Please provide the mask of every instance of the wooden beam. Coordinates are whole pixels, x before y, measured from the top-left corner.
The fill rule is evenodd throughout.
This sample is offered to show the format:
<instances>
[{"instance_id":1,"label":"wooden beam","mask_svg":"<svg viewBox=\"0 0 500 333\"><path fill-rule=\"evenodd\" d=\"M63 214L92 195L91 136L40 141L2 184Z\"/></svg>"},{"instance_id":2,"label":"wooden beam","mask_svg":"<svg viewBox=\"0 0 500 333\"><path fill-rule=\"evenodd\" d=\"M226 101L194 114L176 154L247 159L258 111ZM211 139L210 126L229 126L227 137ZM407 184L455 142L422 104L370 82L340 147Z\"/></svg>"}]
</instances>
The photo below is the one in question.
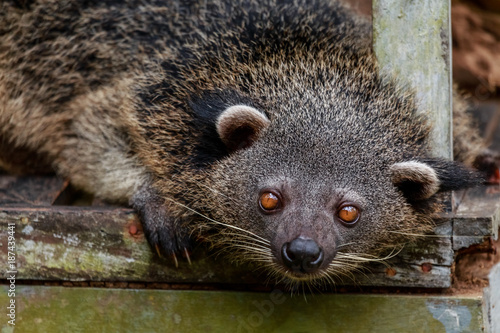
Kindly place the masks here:
<instances>
[{"instance_id":1,"label":"wooden beam","mask_svg":"<svg viewBox=\"0 0 500 333\"><path fill-rule=\"evenodd\" d=\"M131 281L181 283L241 283L256 284L266 280L265 272L258 271L262 275L255 274L255 268L230 262L222 255L215 255L202 246L197 247L193 255L193 263L190 267L184 260L177 269L170 260L158 258L151 250L141 230L141 225L133 210L119 207L25 206L15 203L0 208L0 273L5 274L7 267L8 247L6 241L9 222L15 226L16 251L18 266L17 278L21 280L104 281ZM434 234L419 239L385 264L374 264L364 273L355 277L358 284L370 286L395 286L437 288L448 288L451 284L451 269L454 259L453 243L462 246L480 243L487 237L495 237L500 209L500 195L493 186L475 190L470 194L464 194L463 209L459 206L459 215L448 214L437 220ZM477 207L482 207L480 220L470 222ZM346 277L342 283L354 284L350 277Z\"/></svg>"},{"instance_id":2,"label":"wooden beam","mask_svg":"<svg viewBox=\"0 0 500 333\"><path fill-rule=\"evenodd\" d=\"M498 186L492 186L488 187L484 186L471 189L465 192L456 211L453 221L453 249L458 250L480 243L487 237L491 237L496 240L498 237L500 218L500 198Z\"/></svg>"},{"instance_id":3,"label":"wooden beam","mask_svg":"<svg viewBox=\"0 0 500 333\"><path fill-rule=\"evenodd\" d=\"M428 333L455 332L481 332L484 320L481 308L481 296L450 297L436 296L367 295L353 294L290 295L277 290L267 293L199 291L148 290L76 288L29 286L17 286L16 291L16 332L211 332L368 332L372 333L401 332L424 332ZM0 286L0 304L8 304L7 286ZM6 315L0 323L1 332L10 332Z\"/></svg>"},{"instance_id":4,"label":"wooden beam","mask_svg":"<svg viewBox=\"0 0 500 333\"><path fill-rule=\"evenodd\" d=\"M426 114L434 127L431 133L431 148L434 156L453 160L451 114L452 106L451 49L450 0L373 0L373 27L374 51L381 67L382 72L393 77L403 85L407 85L415 90L420 104L419 111Z\"/></svg>"}]
</instances>

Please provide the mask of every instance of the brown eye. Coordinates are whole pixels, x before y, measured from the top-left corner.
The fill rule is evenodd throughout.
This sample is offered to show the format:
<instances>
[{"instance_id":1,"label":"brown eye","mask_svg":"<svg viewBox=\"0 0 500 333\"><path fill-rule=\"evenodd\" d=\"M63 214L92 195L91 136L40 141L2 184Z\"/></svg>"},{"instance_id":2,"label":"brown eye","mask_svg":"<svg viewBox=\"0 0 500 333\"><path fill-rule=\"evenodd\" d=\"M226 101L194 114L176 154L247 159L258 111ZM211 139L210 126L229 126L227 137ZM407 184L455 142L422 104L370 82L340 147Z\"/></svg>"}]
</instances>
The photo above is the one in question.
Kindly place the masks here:
<instances>
[{"instance_id":1,"label":"brown eye","mask_svg":"<svg viewBox=\"0 0 500 333\"><path fill-rule=\"evenodd\" d=\"M263 192L260 197L259 200L260 207L266 212L270 212L279 209L281 206L281 201L277 195L275 193L271 192Z\"/></svg>"},{"instance_id":2,"label":"brown eye","mask_svg":"<svg viewBox=\"0 0 500 333\"><path fill-rule=\"evenodd\" d=\"M355 206L350 204L346 204L341 206L337 213L338 218L346 225L352 226L353 225L357 222L360 216L360 209Z\"/></svg>"}]
</instances>

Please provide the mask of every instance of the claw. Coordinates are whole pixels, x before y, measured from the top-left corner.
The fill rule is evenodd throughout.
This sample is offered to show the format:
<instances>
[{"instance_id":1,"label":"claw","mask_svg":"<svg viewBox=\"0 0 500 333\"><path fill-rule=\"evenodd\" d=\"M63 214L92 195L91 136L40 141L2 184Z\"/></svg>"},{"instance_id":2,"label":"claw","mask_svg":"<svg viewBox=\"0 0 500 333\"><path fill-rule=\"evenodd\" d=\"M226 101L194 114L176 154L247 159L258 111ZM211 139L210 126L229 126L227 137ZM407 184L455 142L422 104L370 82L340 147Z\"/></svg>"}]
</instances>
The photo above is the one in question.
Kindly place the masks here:
<instances>
[{"instance_id":1,"label":"claw","mask_svg":"<svg viewBox=\"0 0 500 333\"><path fill-rule=\"evenodd\" d=\"M183 251L186 258L190 266L191 266L192 263L191 262L190 256L188 251L187 248L183 248L185 249Z\"/></svg>"},{"instance_id":2,"label":"claw","mask_svg":"<svg viewBox=\"0 0 500 333\"><path fill-rule=\"evenodd\" d=\"M175 252L172 252L172 257L174 261L176 269L177 267L178 269L178 260L176 255Z\"/></svg>"},{"instance_id":3,"label":"claw","mask_svg":"<svg viewBox=\"0 0 500 333\"><path fill-rule=\"evenodd\" d=\"M155 248L157 253L160 258L164 258L163 257L162 255L158 244L155 244Z\"/></svg>"}]
</instances>

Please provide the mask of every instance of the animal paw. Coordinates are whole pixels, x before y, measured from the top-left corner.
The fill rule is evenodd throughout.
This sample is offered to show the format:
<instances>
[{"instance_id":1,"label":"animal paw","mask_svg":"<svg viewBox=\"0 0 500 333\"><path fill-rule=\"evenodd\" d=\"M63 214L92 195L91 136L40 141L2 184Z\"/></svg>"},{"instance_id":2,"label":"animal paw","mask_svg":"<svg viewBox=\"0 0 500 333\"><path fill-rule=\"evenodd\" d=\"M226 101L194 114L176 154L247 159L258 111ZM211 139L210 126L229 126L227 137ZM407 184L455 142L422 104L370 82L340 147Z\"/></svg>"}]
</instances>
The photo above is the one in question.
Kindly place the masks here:
<instances>
[{"instance_id":1,"label":"animal paw","mask_svg":"<svg viewBox=\"0 0 500 333\"><path fill-rule=\"evenodd\" d=\"M182 226L180 222L169 214L168 209L164 199L159 196L150 186L143 186L143 188L136 193L131 200L131 204L139 216L142 223L145 235L152 249L161 257L166 257L172 259L177 268L179 263L178 258L184 257L191 265L190 257L190 253L192 246L192 242L187 231Z\"/></svg>"},{"instance_id":2,"label":"animal paw","mask_svg":"<svg viewBox=\"0 0 500 333\"><path fill-rule=\"evenodd\" d=\"M486 183L493 184L500 184L500 153L499 153L486 149L483 153L478 156L474 162L474 167L481 171L485 175Z\"/></svg>"}]
</instances>

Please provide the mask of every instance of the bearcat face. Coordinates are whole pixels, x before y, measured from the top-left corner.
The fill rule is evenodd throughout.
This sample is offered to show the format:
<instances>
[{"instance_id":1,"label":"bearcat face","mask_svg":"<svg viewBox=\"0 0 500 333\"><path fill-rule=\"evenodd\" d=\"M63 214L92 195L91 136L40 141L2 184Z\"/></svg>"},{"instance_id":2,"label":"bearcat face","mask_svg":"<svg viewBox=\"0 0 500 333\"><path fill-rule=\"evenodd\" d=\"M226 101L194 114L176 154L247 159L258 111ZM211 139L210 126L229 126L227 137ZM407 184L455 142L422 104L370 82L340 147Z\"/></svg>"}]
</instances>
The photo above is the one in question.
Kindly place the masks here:
<instances>
[{"instance_id":1,"label":"bearcat face","mask_svg":"<svg viewBox=\"0 0 500 333\"><path fill-rule=\"evenodd\" d=\"M417 144L413 133L404 138L404 131L388 127L390 121L422 130L426 128L419 118L402 114L378 121L377 117L385 113L374 108L367 110L352 101L339 106L332 101L316 105L309 101L281 104L269 119L265 111L246 105L230 105L218 116L217 131L231 153L213 165L211 183L216 189L211 196L214 218L228 226L215 241L227 246L240 259L263 262L280 280L309 281L347 275L367 262L379 260L392 250L401 248L407 238L401 234L417 234L428 230L432 224L430 216L440 207L436 203L436 193L454 186L448 177L452 174L466 186L474 179L473 173L451 162L420 157L424 143Z\"/></svg>"},{"instance_id":2,"label":"bearcat face","mask_svg":"<svg viewBox=\"0 0 500 333\"><path fill-rule=\"evenodd\" d=\"M385 241L395 238L391 231L408 230L417 225L420 230L422 225L416 221L418 217L404 197L393 184L387 161L355 158L355 153L349 149L335 149L335 145L323 142L326 147L315 147L314 138L303 149L295 149L297 136L276 137L270 130L262 135L251 147L237 152L219 164L212 183L217 185L217 191L224 195L215 195L220 211L214 209L217 219L240 229L236 237L232 231L227 243L235 246L242 258L255 258L267 264L272 271L294 280L310 280L331 275L346 274L365 260L374 259L386 245Z\"/></svg>"},{"instance_id":3,"label":"bearcat face","mask_svg":"<svg viewBox=\"0 0 500 333\"><path fill-rule=\"evenodd\" d=\"M403 245L409 239L401 234L420 234L432 226L431 216L439 209L436 196L438 192L471 185L478 179L474 174L452 162L429 158L427 151L427 136L430 126L417 114L413 95L398 88L394 82L379 77L371 56L366 54L342 66L332 66L334 59L308 56L292 59L276 58L274 63L267 63L254 67L240 86L221 88L203 93L192 104L195 113L204 117L205 124L212 123L212 137L205 136L204 144L217 141L222 152L208 168L210 192L205 207L209 207L214 220L227 225L214 235L214 241L242 259L264 263L279 279L308 281L346 275L367 262L377 260Z\"/></svg>"}]
</instances>

